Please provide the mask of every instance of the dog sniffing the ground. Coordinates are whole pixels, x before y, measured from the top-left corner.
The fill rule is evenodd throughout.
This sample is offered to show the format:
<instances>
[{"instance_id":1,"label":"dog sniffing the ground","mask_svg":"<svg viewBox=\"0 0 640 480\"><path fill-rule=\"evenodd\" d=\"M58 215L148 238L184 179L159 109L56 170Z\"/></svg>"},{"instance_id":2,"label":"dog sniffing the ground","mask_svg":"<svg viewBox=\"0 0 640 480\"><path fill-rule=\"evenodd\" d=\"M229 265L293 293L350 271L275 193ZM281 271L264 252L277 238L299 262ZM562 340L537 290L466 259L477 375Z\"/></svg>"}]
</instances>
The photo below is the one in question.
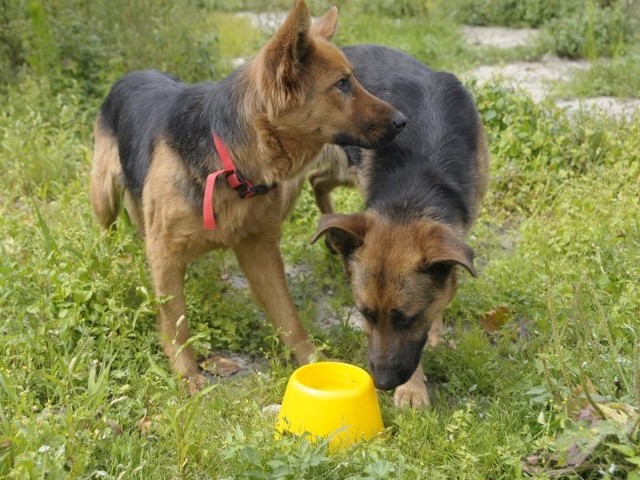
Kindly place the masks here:
<instances>
[{"instance_id":1,"label":"dog sniffing the ground","mask_svg":"<svg viewBox=\"0 0 640 480\"><path fill-rule=\"evenodd\" d=\"M273 321L285 345L289 347L299 363L307 363L315 354L315 348L301 325L288 291L278 242L285 205L281 184L299 175L319 153L325 143L357 145L364 148L376 148L392 140L403 129L407 118L392 106L368 93L353 75L352 68L343 53L329 41L336 28L337 10L334 6L313 26L306 2L297 0L285 22L254 59L218 83L187 85L169 75L155 71L132 72L115 83L102 106L95 124L95 148L91 178L91 203L99 225L107 229L115 222L121 201L143 238L156 296L169 299L159 306L158 325L161 343L174 373L189 381L190 391L198 391L205 382L188 341L189 333L183 288L187 264L214 248L232 248L256 298Z\"/></svg>"},{"instance_id":2,"label":"dog sniffing the ground","mask_svg":"<svg viewBox=\"0 0 640 480\"><path fill-rule=\"evenodd\" d=\"M324 235L330 248L341 255L350 278L355 304L366 320L365 329L368 336L368 364L377 388L387 390L395 388L394 402L400 406L420 406L430 404L421 362L424 345L437 346L443 339L443 311L453 298L456 288L457 265L476 276L472 250L465 241L465 237L478 215L481 201L487 190L489 157L483 128L472 97L453 74L433 71L407 55L388 48L375 46L352 46L342 50L353 66L356 76L366 89L403 111L409 119L407 126L392 143L373 148L327 146L320 164L327 166L310 175L310 180L322 215L313 241ZM329 194L334 187L355 183L362 189L365 199L365 212L352 214L334 214Z\"/></svg>"}]
</instances>

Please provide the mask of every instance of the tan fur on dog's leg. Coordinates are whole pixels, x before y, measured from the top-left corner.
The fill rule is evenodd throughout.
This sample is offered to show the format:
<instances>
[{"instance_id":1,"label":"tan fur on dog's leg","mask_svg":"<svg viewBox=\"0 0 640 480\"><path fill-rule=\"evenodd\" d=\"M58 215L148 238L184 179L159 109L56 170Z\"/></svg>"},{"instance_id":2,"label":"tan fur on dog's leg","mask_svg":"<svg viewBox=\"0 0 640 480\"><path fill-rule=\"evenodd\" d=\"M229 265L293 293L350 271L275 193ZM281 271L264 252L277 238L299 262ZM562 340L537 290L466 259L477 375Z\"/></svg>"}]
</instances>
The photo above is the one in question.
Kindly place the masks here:
<instances>
[{"instance_id":1,"label":"tan fur on dog's leg","mask_svg":"<svg viewBox=\"0 0 640 480\"><path fill-rule=\"evenodd\" d=\"M118 149L117 138L107 133L100 127L98 118L95 124L94 132L95 144L91 175L90 196L93 212L101 227L107 229L115 222L119 208L119 198L124 187L120 182L121 170Z\"/></svg>"},{"instance_id":2,"label":"tan fur on dog's leg","mask_svg":"<svg viewBox=\"0 0 640 480\"><path fill-rule=\"evenodd\" d=\"M452 340L445 342L444 335L444 330L443 313L441 312L437 314L429 330L427 344L429 348L435 348L443 344L451 348L456 349L456 342Z\"/></svg>"},{"instance_id":3,"label":"tan fur on dog's leg","mask_svg":"<svg viewBox=\"0 0 640 480\"><path fill-rule=\"evenodd\" d=\"M429 397L426 385L426 378L423 372L421 361L417 367L413 374L407 382L397 387L394 394L394 404L398 407L414 407L412 408L426 407L430 405Z\"/></svg>"},{"instance_id":4,"label":"tan fur on dog's leg","mask_svg":"<svg viewBox=\"0 0 640 480\"><path fill-rule=\"evenodd\" d=\"M335 187L344 186L354 186L354 180L350 175L348 159L343 149L334 145L325 145L317 161L318 168L309 175L309 181L312 187L314 194L316 203L321 213L325 214L334 213L334 209L330 194Z\"/></svg>"},{"instance_id":5,"label":"tan fur on dog's leg","mask_svg":"<svg viewBox=\"0 0 640 480\"><path fill-rule=\"evenodd\" d=\"M333 189L340 185L340 183L334 180L333 173L334 172L322 170L323 171L317 171L310 175L309 180L313 190L317 206L322 214L330 214L335 212L335 211L330 194Z\"/></svg>"},{"instance_id":6,"label":"tan fur on dog's leg","mask_svg":"<svg viewBox=\"0 0 640 480\"><path fill-rule=\"evenodd\" d=\"M184 296L184 277L186 270L186 261L182 261L179 255L164 254L171 249L160 243L157 239L160 235L150 235L146 237L148 259L155 289L155 293L158 298L169 297L171 298L159 307L158 326L161 344L173 371L182 378L189 380L189 389L191 393L196 393L204 386L205 380L201 373L197 364L191 347L184 344L190 337L188 322L186 316L186 306Z\"/></svg>"},{"instance_id":7,"label":"tan fur on dog's leg","mask_svg":"<svg viewBox=\"0 0 640 480\"><path fill-rule=\"evenodd\" d=\"M145 232L143 216L139 206L129 191L125 189L123 203L129 217L131 221L136 228L138 233L141 237L145 237Z\"/></svg>"},{"instance_id":8,"label":"tan fur on dog's leg","mask_svg":"<svg viewBox=\"0 0 640 480\"><path fill-rule=\"evenodd\" d=\"M278 248L277 235L262 234L244 240L234 248L239 264L250 284L253 294L257 301L265 310L277 329L282 340L292 351L299 364L306 364L315 359L316 349L301 324L290 296L286 281L283 261Z\"/></svg>"},{"instance_id":9,"label":"tan fur on dog's leg","mask_svg":"<svg viewBox=\"0 0 640 480\"><path fill-rule=\"evenodd\" d=\"M444 327L442 315L438 315L432 324L428 334L428 338L427 343L429 347L434 348L440 345L444 342L443 333L444 335Z\"/></svg>"}]
</instances>

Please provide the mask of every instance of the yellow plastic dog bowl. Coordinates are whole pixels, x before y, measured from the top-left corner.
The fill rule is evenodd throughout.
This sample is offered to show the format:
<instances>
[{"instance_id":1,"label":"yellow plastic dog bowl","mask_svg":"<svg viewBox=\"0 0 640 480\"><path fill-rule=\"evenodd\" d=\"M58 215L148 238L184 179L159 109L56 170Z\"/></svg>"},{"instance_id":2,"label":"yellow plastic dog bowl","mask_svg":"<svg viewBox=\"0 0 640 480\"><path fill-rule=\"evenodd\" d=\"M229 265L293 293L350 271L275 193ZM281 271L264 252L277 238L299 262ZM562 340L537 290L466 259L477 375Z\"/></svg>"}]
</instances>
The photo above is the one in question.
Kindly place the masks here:
<instances>
[{"instance_id":1,"label":"yellow plastic dog bowl","mask_svg":"<svg viewBox=\"0 0 640 480\"><path fill-rule=\"evenodd\" d=\"M319 362L300 367L290 376L276 424L277 431L281 434L285 432L301 435L308 433L312 441L329 437L329 449L345 448L363 440L372 438L384 429L378 400L372 379L366 371L354 365L336 362Z\"/></svg>"}]
</instances>

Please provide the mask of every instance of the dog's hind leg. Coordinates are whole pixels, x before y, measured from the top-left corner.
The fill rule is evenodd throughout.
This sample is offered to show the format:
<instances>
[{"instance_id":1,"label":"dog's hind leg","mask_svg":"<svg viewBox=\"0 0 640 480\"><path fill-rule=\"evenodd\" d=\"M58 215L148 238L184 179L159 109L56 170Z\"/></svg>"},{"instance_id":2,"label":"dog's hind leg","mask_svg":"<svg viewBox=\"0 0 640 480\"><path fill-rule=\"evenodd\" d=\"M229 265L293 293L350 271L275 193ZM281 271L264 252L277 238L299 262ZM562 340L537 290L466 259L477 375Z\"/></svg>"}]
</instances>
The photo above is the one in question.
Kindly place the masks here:
<instances>
[{"instance_id":1,"label":"dog's hind leg","mask_svg":"<svg viewBox=\"0 0 640 480\"><path fill-rule=\"evenodd\" d=\"M314 193L316 204L323 214L335 212L330 194L334 188L341 186L352 186L355 184L349 174L349 165L347 156L344 150L338 146L330 145L326 145L323 149L317 161L318 165L318 169L312 172L309 176L309 181L312 187Z\"/></svg>"},{"instance_id":2,"label":"dog's hind leg","mask_svg":"<svg viewBox=\"0 0 640 480\"><path fill-rule=\"evenodd\" d=\"M136 228L140 236L144 238L145 232L144 221L142 213L140 207L138 203L128 189L125 189L124 194L124 206L129 218Z\"/></svg>"},{"instance_id":3,"label":"dog's hind leg","mask_svg":"<svg viewBox=\"0 0 640 480\"><path fill-rule=\"evenodd\" d=\"M237 244L234 248L239 264L250 284L253 294L257 301L265 310L274 324L284 344L290 348L299 364L305 364L313 361L316 354L316 349L302 326L290 296L286 281L283 261L278 246L278 235L276 231L275 235L266 235L262 234L250 237Z\"/></svg>"},{"instance_id":4,"label":"dog's hind leg","mask_svg":"<svg viewBox=\"0 0 640 480\"><path fill-rule=\"evenodd\" d=\"M95 141L91 175L90 196L93 212L101 227L107 229L116 221L120 205L120 200L124 187L122 180L122 173L118 151L117 140L115 136L105 131L100 125L100 117L95 122L94 135Z\"/></svg>"},{"instance_id":5,"label":"dog's hind leg","mask_svg":"<svg viewBox=\"0 0 640 480\"><path fill-rule=\"evenodd\" d=\"M330 194L333 189L341 184L335 179L331 167L327 169L313 172L309 177L309 181L312 187L314 193L316 204L322 214L327 214L334 213L335 211Z\"/></svg>"}]
</instances>

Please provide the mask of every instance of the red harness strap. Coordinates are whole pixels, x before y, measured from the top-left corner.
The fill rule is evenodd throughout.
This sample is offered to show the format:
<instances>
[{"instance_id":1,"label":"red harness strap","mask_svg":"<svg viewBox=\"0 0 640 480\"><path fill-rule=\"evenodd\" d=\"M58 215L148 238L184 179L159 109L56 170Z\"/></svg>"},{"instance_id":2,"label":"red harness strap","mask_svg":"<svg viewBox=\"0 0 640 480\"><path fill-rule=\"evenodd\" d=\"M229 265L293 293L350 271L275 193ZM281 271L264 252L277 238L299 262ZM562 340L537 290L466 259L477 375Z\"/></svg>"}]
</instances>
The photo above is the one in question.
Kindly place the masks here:
<instances>
[{"instance_id":1,"label":"red harness strap","mask_svg":"<svg viewBox=\"0 0 640 480\"><path fill-rule=\"evenodd\" d=\"M203 204L203 224L205 229L210 230L216 229L216 225L213 204L213 199L215 183L218 176L225 175L228 183L233 189L237 191L242 198L250 198L256 195L266 194L277 186L276 184L268 185L263 184L254 186L247 180L246 180L236 168L229 152L222 140L212 131L215 148L222 162L223 168L208 175L206 180Z\"/></svg>"}]
</instances>

